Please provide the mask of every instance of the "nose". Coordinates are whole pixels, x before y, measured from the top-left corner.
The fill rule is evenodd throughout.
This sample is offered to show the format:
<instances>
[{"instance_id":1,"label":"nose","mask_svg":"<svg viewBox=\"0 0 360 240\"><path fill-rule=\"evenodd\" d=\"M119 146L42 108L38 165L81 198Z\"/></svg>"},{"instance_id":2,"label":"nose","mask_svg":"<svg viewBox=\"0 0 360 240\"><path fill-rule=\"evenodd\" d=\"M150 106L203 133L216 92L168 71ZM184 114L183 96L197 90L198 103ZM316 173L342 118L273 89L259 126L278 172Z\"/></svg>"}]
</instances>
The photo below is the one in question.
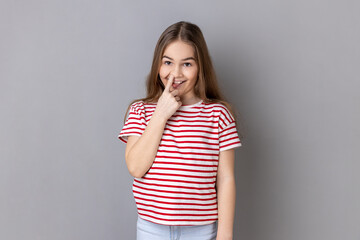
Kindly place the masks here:
<instances>
[{"instance_id":1,"label":"nose","mask_svg":"<svg viewBox=\"0 0 360 240\"><path fill-rule=\"evenodd\" d=\"M176 78L182 77L182 70L180 66L176 65L175 66L170 73L170 74L174 75L175 79Z\"/></svg>"}]
</instances>

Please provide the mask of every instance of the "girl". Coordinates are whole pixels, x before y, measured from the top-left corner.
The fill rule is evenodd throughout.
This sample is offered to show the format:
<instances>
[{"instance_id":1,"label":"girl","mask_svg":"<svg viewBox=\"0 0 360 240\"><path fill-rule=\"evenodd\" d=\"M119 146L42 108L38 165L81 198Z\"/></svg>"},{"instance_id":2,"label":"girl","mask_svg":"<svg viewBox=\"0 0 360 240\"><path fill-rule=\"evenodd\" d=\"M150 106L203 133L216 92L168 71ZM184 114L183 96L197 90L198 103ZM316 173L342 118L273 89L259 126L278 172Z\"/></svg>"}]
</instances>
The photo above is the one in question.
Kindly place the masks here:
<instances>
[{"instance_id":1,"label":"girl","mask_svg":"<svg viewBox=\"0 0 360 240\"><path fill-rule=\"evenodd\" d=\"M129 172L134 177L133 192L138 212L137 233L137 240L193 239L206 240L215 239L219 240L232 239L235 203L234 148L242 146L236 128L236 122L229 104L224 101L218 87L214 70L203 34L197 25L182 21L169 26L160 36L155 49L151 70L147 80L147 97L133 101L128 108L129 115L118 138L126 143L125 158Z\"/></svg>"}]
</instances>

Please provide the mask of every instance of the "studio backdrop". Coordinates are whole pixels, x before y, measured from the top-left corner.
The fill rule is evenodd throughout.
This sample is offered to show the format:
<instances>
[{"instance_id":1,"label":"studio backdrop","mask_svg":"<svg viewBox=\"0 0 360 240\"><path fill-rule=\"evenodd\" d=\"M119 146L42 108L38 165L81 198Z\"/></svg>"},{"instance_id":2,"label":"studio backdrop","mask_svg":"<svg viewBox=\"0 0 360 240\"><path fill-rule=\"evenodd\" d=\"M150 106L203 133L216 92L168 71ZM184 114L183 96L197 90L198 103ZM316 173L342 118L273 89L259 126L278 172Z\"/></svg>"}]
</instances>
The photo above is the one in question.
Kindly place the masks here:
<instances>
[{"instance_id":1,"label":"studio backdrop","mask_svg":"<svg viewBox=\"0 0 360 240\"><path fill-rule=\"evenodd\" d=\"M282 0L238 1L169 1L61 0L45 1L3 0L0 4L0 195L0 240L134 240L137 215L131 189L132 179L125 165L125 144L116 138L122 127L126 109L131 101L145 96L145 80L150 68L156 41L166 27L180 20L189 21L198 25L203 31L223 93L236 110L243 145L236 149L236 168L237 200L234 233L235 240L360 240L360 147L360 84L359 77L360 55L360 3L356 1L315 0L293 1Z\"/></svg>"}]
</instances>

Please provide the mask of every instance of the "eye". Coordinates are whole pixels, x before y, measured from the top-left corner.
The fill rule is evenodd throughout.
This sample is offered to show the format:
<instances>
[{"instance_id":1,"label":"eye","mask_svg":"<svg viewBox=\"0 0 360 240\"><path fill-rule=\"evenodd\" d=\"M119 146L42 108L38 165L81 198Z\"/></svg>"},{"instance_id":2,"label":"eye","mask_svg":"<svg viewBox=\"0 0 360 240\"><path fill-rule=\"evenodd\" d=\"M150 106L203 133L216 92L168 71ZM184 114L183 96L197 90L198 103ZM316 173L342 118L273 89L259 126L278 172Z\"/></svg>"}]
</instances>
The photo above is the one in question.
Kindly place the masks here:
<instances>
[{"instance_id":1,"label":"eye","mask_svg":"<svg viewBox=\"0 0 360 240\"><path fill-rule=\"evenodd\" d=\"M164 61L165 66L166 65L170 65L172 63L169 61Z\"/></svg>"},{"instance_id":2,"label":"eye","mask_svg":"<svg viewBox=\"0 0 360 240\"><path fill-rule=\"evenodd\" d=\"M191 63L184 63L184 66L188 67L192 66Z\"/></svg>"}]
</instances>

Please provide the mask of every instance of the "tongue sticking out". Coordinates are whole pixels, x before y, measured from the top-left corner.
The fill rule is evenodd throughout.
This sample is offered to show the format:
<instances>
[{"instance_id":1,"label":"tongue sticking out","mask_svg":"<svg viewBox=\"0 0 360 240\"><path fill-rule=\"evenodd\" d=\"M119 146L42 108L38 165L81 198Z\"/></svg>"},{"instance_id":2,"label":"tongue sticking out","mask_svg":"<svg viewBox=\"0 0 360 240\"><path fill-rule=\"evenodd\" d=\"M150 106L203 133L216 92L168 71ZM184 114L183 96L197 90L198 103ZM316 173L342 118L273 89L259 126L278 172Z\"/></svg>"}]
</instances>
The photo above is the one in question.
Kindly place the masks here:
<instances>
[{"instance_id":1,"label":"tongue sticking out","mask_svg":"<svg viewBox=\"0 0 360 240\"><path fill-rule=\"evenodd\" d=\"M172 84L173 88L177 88L180 84L178 83L174 83Z\"/></svg>"},{"instance_id":2,"label":"tongue sticking out","mask_svg":"<svg viewBox=\"0 0 360 240\"><path fill-rule=\"evenodd\" d=\"M174 83L172 84L173 88L175 88L179 87L179 84L180 86L183 82L179 83Z\"/></svg>"},{"instance_id":3,"label":"tongue sticking out","mask_svg":"<svg viewBox=\"0 0 360 240\"><path fill-rule=\"evenodd\" d=\"M180 82L173 82L172 86L175 90L177 88L185 82L187 81L182 81Z\"/></svg>"}]
</instances>

